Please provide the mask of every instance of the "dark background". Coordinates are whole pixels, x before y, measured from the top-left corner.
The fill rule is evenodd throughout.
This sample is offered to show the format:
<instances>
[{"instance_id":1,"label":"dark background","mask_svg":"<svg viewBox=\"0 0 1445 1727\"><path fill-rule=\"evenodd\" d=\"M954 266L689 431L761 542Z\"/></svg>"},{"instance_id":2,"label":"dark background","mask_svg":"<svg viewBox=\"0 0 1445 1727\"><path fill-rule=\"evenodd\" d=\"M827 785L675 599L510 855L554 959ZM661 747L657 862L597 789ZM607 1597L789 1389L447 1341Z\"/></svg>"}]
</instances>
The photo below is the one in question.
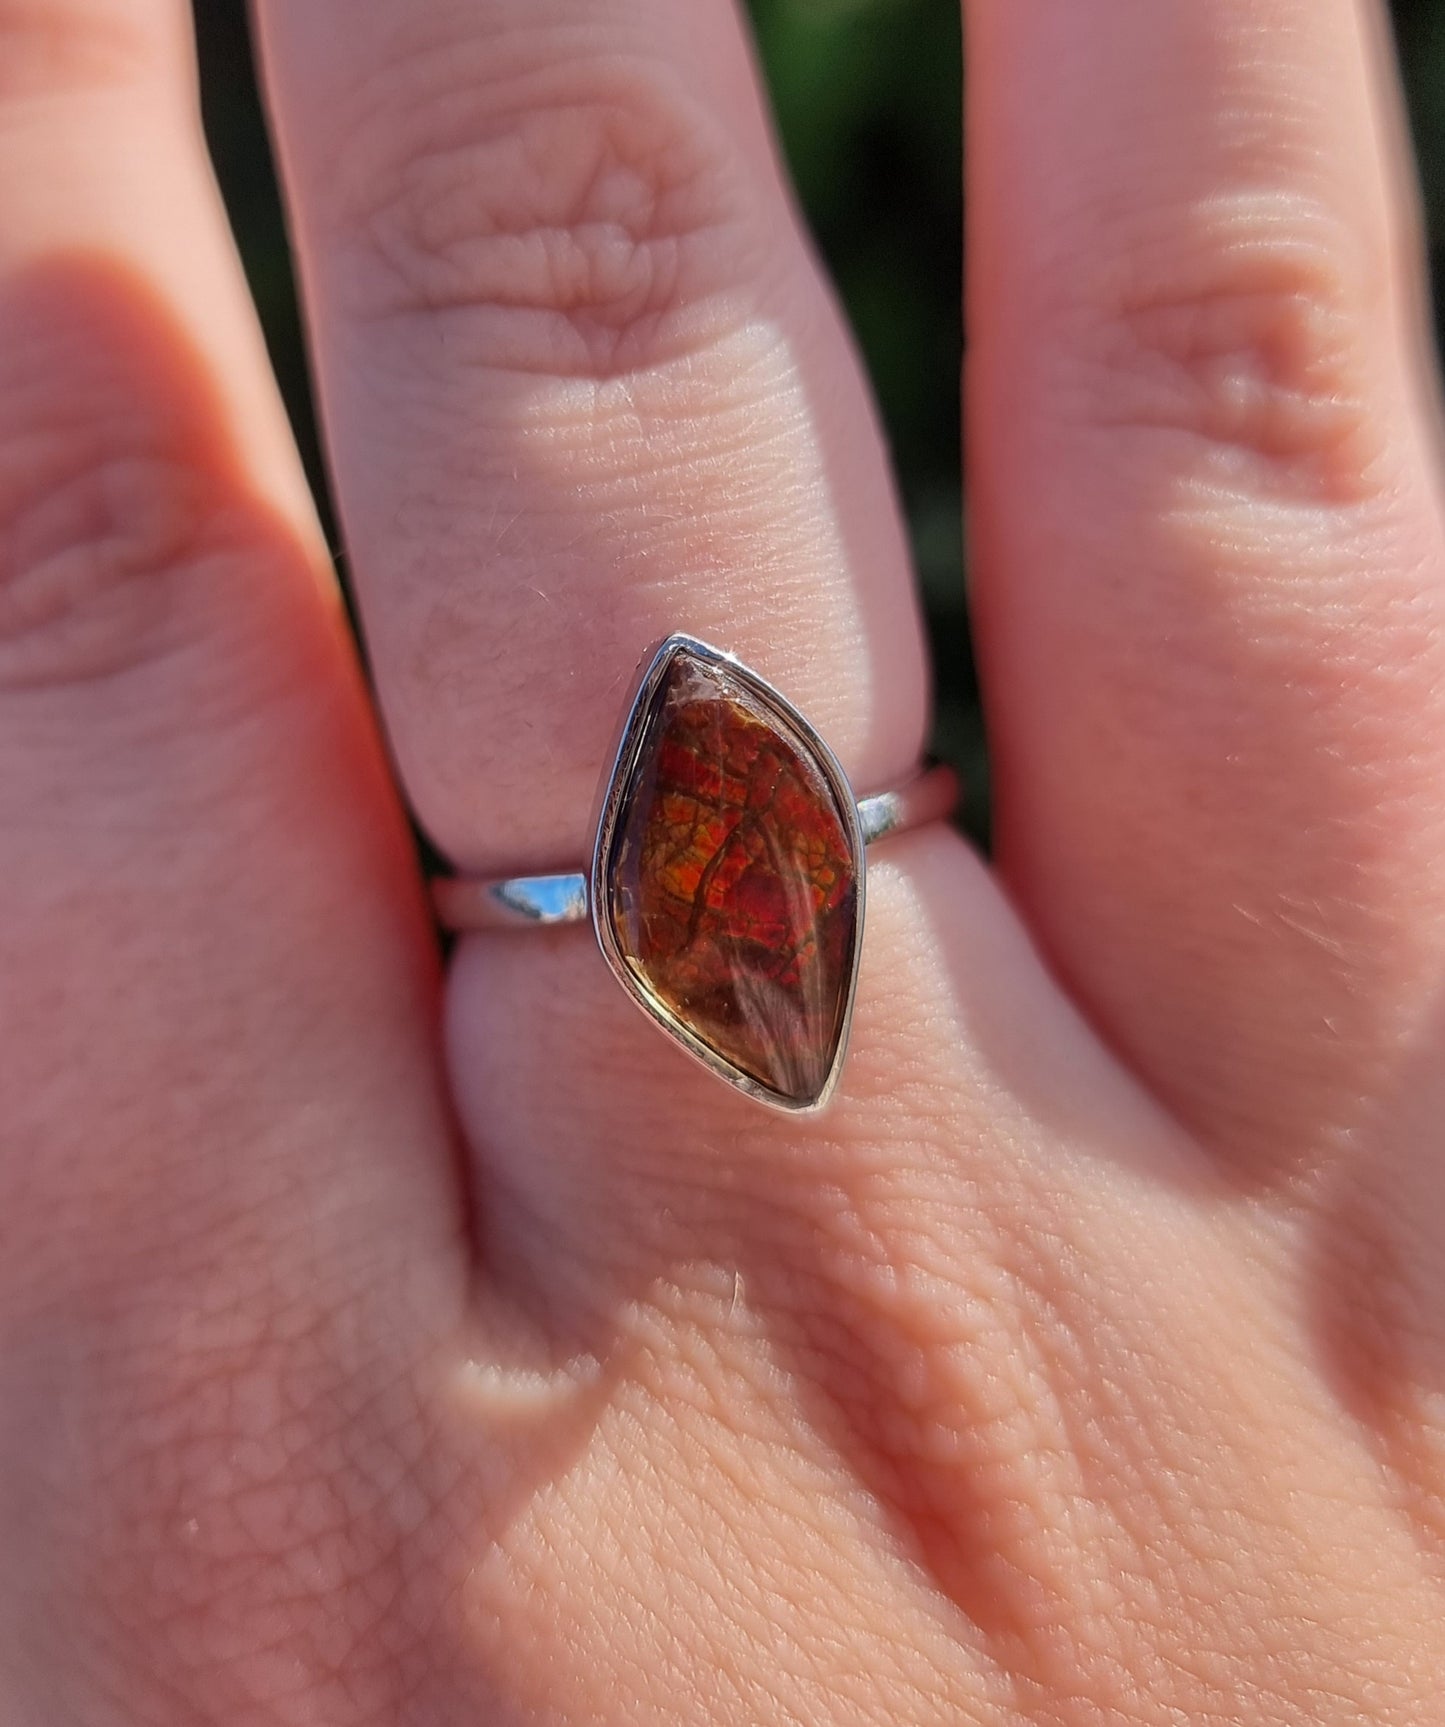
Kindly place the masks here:
<instances>
[{"instance_id":1,"label":"dark background","mask_svg":"<svg viewBox=\"0 0 1445 1727\"><path fill-rule=\"evenodd\" d=\"M888 427L939 664L937 748L963 766L970 789L968 825L985 838L987 793L981 723L966 650L957 384L962 344L958 307L962 238L958 0L750 0L785 147L806 211L862 344ZM203 0L197 8L208 128L219 173L284 392L319 493L324 485L310 413L307 378L283 230L247 48L244 0ZM1445 0L1394 0L1393 13L1420 158L1436 288L1445 265Z\"/></svg>"}]
</instances>

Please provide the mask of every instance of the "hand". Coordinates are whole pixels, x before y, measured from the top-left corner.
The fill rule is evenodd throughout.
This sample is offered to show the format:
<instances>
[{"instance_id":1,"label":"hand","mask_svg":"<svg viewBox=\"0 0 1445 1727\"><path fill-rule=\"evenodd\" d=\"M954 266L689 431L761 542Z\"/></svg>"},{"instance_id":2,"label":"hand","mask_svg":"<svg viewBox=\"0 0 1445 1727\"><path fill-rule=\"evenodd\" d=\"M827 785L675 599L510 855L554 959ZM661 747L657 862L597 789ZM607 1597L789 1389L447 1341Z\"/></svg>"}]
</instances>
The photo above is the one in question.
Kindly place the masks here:
<instances>
[{"instance_id":1,"label":"hand","mask_svg":"<svg viewBox=\"0 0 1445 1727\"><path fill-rule=\"evenodd\" d=\"M800 703L865 791L907 774L925 735L924 654L884 459L855 362L781 186L739 24L726 0L265 0L260 19L341 509L395 777L388 768L201 153L180 0L0 0L0 1220L0 1715L9 1726L569 1723L941 1727L1426 1727L1445 1691L1445 553L1411 200L1373 11L1349 0L977 0L970 20L971 434L977 619L997 777L998 874L939 827L902 839L876 860L853 1054L835 1107L800 1126L726 1091L643 1023L582 933L467 939L442 974L403 806L461 868L505 873L581 856L598 773L638 654L675 627L734 649Z\"/></svg>"}]
</instances>

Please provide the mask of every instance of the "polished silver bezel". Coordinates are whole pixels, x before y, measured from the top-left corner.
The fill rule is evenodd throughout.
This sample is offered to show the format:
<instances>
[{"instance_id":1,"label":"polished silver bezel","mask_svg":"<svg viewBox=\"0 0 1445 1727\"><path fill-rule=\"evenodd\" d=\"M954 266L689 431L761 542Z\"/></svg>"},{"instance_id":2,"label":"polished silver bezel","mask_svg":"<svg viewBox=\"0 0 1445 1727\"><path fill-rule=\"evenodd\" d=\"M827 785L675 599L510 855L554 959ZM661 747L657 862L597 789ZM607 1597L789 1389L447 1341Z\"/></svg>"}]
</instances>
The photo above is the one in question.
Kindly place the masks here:
<instances>
[{"instance_id":1,"label":"polished silver bezel","mask_svg":"<svg viewBox=\"0 0 1445 1727\"><path fill-rule=\"evenodd\" d=\"M846 1057L857 988L865 915L866 857L864 837L853 790L836 757L801 714L763 678L732 656L688 635L674 634L661 643L644 663L601 800L590 874L591 914L597 941L611 970L630 998L669 1036L712 1073L762 1104L795 1115L813 1115L825 1108L836 1089ZM611 916L610 867L617 822L633 780L655 698L673 662L683 655L725 671L759 700L781 732L815 760L834 793L852 851L856 885L856 916L839 1038L830 1070L817 1097L801 1101L785 1098L729 1062L685 1027L632 970L618 946Z\"/></svg>"}]
</instances>

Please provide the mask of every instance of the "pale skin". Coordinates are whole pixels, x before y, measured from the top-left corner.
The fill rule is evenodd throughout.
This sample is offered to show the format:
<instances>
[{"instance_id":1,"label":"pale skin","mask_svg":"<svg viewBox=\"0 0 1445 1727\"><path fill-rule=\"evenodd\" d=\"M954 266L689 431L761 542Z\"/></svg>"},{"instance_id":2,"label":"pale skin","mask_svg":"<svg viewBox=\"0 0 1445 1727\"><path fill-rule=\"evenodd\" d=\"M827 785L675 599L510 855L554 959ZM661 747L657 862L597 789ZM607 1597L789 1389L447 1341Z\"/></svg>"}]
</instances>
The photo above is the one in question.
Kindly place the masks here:
<instances>
[{"instance_id":1,"label":"pale skin","mask_svg":"<svg viewBox=\"0 0 1445 1727\"><path fill-rule=\"evenodd\" d=\"M807 1123L765 1113L675 1052L616 990L585 932L468 938L444 968L404 819L407 806L459 867L493 874L577 859L627 681L651 642L684 628L752 662L806 712L865 791L906 775L926 733L925 663L902 534L860 373L784 190L743 31L726 0L259 0L259 23L343 525L376 688L365 689L201 149L186 9L176 0L0 0L0 1717L11 1727L616 1723L618 1727L1426 1727L1445 1697L1445 549L1412 187L1379 16L1365 0L972 0L968 9L972 594L995 762L996 865L938 826L876 853L852 1059L834 1107Z\"/></svg>"}]
</instances>

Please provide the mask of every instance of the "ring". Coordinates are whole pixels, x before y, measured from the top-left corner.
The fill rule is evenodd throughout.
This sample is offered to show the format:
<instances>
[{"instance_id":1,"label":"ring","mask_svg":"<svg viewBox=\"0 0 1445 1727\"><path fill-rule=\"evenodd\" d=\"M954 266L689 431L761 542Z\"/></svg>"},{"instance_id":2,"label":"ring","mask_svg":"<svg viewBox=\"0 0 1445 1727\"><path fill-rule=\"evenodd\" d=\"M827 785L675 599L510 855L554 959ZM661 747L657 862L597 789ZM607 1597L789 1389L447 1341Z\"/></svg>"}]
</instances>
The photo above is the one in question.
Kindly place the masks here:
<instances>
[{"instance_id":1,"label":"ring","mask_svg":"<svg viewBox=\"0 0 1445 1727\"><path fill-rule=\"evenodd\" d=\"M431 886L439 922L455 931L539 927L591 920L605 960L628 994L656 1024L713 1073L761 1103L798 1114L820 1111L835 1090L845 1058L858 974L864 914L865 845L952 813L959 785L950 767L926 768L901 788L858 800L831 750L783 695L737 659L689 636L674 634L645 661L602 794L590 870L495 879L439 878Z\"/></svg>"}]
</instances>

